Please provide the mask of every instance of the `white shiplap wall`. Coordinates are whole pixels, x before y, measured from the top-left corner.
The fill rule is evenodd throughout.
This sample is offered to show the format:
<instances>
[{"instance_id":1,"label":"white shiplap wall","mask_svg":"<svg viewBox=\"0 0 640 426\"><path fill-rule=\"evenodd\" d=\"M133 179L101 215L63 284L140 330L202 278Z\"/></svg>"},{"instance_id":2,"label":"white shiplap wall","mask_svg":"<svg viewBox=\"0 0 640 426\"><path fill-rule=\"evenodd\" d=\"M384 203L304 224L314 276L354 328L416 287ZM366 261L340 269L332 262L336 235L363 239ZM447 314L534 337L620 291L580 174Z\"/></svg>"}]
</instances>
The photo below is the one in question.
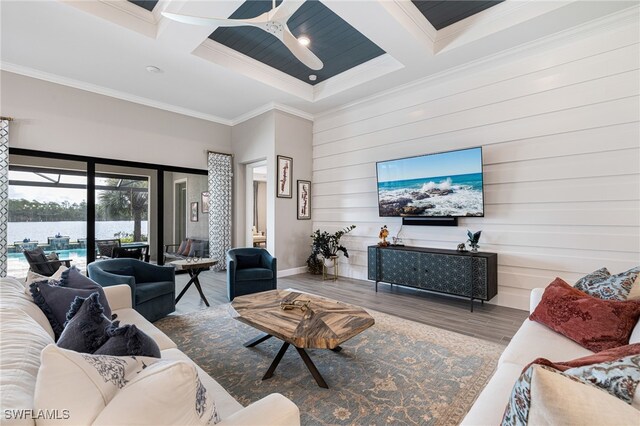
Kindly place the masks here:
<instances>
[{"instance_id":1,"label":"white shiplap wall","mask_svg":"<svg viewBox=\"0 0 640 426\"><path fill-rule=\"evenodd\" d=\"M484 150L485 218L461 218L458 228L404 227L401 235L407 245L453 248L466 239L466 230L483 230L480 249L499 253L499 292L493 303L527 309L530 288L545 286L557 275L570 282L604 265L615 273L640 264L640 63L637 14L634 19L626 19L579 36L551 41L545 47L496 59L488 65L471 68L323 115L315 120L313 158L313 227L332 231L353 223L358 228L343 240L352 256L341 264L340 275L366 279L366 246L376 243L380 226L387 223L393 236L400 229L400 219L378 217L375 161L483 145Z\"/></svg>"}]
</instances>

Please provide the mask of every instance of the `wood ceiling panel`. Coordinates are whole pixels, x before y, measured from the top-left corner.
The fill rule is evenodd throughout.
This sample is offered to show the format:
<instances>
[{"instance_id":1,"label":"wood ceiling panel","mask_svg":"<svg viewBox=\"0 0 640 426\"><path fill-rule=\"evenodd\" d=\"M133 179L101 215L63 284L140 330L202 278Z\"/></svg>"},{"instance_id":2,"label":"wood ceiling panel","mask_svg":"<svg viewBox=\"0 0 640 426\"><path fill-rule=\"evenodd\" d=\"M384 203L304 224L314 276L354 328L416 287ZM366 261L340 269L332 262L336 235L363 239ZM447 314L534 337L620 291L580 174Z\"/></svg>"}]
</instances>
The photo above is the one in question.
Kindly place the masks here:
<instances>
[{"instance_id":1,"label":"wood ceiling panel","mask_svg":"<svg viewBox=\"0 0 640 426\"><path fill-rule=\"evenodd\" d=\"M500 3L505 0L412 0L412 2L432 25L437 30L439 30L473 15L487 9Z\"/></svg>"},{"instance_id":2,"label":"wood ceiling panel","mask_svg":"<svg viewBox=\"0 0 640 426\"><path fill-rule=\"evenodd\" d=\"M152 11L155 6L158 2L158 0L129 0L130 2L135 4L149 11Z\"/></svg>"},{"instance_id":3,"label":"wood ceiling panel","mask_svg":"<svg viewBox=\"0 0 640 426\"><path fill-rule=\"evenodd\" d=\"M283 44L272 35L256 28L248 27L236 27L218 28L210 35L211 39L303 81L313 85L330 78L385 53L385 52L319 1L315 0L307 0L289 20L288 25L293 35L297 37L304 35L311 40L310 49L324 62L324 69L317 71L311 70L297 60ZM229 18L234 19L255 17L270 10L272 5L272 1L258 0L244 2ZM310 74L318 76L316 81L309 81Z\"/></svg>"}]
</instances>

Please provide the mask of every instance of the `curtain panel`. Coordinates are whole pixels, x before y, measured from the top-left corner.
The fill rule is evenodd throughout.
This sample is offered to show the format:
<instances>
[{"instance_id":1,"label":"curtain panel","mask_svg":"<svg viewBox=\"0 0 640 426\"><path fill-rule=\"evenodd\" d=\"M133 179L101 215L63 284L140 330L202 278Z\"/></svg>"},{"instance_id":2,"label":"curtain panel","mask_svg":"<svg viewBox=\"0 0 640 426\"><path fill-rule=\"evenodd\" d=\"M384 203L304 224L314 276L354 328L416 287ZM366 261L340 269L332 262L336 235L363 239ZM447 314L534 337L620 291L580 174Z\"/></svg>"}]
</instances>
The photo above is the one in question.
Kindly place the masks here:
<instances>
[{"instance_id":1,"label":"curtain panel","mask_svg":"<svg viewBox=\"0 0 640 426\"><path fill-rule=\"evenodd\" d=\"M226 252L231 248L232 230L232 156L227 154L208 152L208 187L210 195L209 204L209 234L210 256L219 260L213 269L218 271L226 269Z\"/></svg>"},{"instance_id":2,"label":"curtain panel","mask_svg":"<svg viewBox=\"0 0 640 426\"><path fill-rule=\"evenodd\" d=\"M8 178L9 156L9 125L10 119L0 118L0 277L6 277L7 273L7 247L8 243L7 239L8 217Z\"/></svg>"}]
</instances>

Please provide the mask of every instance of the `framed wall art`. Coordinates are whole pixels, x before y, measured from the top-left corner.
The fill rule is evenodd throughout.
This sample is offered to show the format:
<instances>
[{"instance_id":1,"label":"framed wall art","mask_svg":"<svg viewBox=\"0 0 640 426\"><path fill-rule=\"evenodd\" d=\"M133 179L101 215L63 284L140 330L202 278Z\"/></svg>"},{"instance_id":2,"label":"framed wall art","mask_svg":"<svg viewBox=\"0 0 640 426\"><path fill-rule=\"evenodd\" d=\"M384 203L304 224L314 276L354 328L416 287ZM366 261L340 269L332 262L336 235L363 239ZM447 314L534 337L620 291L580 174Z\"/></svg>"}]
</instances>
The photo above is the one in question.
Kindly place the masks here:
<instances>
[{"instance_id":1,"label":"framed wall art","mask_svg":"<svg viewBox=\"0 0 640 426\"><path fill-rule=\"evenodd\" d=\"M190 207L190 221L193 222L197 222L198 220L198 202L191 202Z\"/></svg>"},{"instance_id":2,"label":"framed wall art","mask_svg":"<svg viewBox=\"0 0 640 426\"><path fill-rule=\"evenodd\" d=\"M306 180L297 180L297 220L306 220L311 219L311 182Z\"/></svg>"},{"instance_id":3,"label":"framed wall art","mask_svg":"<svg viewBox=\"0 0 640 426\"><path fill-rule=\"evenodd\" d=\"M202 213L209 213L210 195L211 194L207 191L201 193L201 205Z\"/></svg>"},{"instance_id":4,"label":"framed wall art","mask_svg":"<svg viewBox=\"0 0 640 426\"><path fill-rule=\"evenodd\" d=\"M276 194L278 198L292 198L292 178L293 158L278 155L277 158L277 194Z\"/></svg>"}]
</instances>

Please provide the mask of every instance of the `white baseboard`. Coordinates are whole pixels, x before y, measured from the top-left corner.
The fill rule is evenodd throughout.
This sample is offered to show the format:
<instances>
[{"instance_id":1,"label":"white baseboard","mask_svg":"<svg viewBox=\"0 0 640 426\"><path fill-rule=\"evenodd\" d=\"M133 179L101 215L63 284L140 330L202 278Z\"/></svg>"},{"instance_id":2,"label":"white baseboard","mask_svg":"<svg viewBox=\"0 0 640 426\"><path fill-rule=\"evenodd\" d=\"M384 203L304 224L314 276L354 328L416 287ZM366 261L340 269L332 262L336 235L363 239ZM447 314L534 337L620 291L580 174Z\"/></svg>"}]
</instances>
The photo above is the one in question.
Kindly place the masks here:
<instances>
[{"instance_id":1,"label":"white baseboard","mask_svg":"<svg viewBox=\"0 0 640 426\"><path fill-rule=\"evenodd\" d=\"M279 270L278 273L278 277L285 277L298 274L305 273L307 272L307 268L306 266L302 266L302 267L293 268L285 270Z\"/></svg>"}]
</instances>

